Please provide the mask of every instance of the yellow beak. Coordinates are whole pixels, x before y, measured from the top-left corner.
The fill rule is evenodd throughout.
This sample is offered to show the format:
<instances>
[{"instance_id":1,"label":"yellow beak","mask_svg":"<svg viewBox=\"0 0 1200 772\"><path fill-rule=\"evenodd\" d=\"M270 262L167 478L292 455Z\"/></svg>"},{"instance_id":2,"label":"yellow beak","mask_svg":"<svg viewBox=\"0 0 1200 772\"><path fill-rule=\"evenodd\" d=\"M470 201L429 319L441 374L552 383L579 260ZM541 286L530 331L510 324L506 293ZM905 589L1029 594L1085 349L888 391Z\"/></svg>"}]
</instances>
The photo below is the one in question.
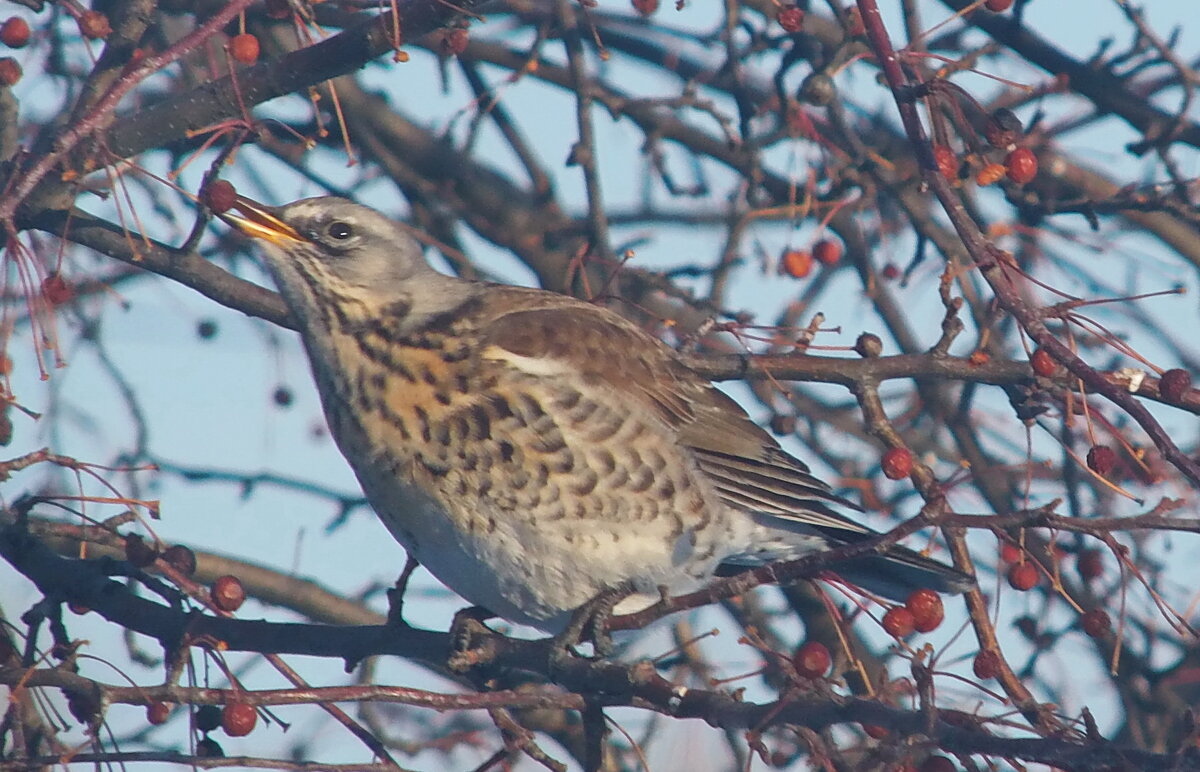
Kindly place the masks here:
<instances>
[{"instance_id":1,"label":"yellow beak","mask_svg":"<svg viewBox=\"0 0 1200 772\"><path fill-rule=\"evenodd\" d=\"M217 215L246 235L255 238L261 239L280 246L286 246L292 243L308 241L293 228L271 212L270 208L239 195L232 208L240 213L241 217L226 212Z\"/></svg>"}]
</instances>

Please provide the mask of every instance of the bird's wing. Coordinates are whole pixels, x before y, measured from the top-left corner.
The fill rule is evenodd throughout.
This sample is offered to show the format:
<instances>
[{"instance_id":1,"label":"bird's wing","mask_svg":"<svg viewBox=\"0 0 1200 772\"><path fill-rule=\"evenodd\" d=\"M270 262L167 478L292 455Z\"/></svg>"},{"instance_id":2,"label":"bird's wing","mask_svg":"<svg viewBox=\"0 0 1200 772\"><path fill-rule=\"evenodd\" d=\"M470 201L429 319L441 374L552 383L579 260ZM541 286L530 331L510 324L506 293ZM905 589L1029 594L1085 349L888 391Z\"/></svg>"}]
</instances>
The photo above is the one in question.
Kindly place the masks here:
<instances>
[{"instance_id":1,"label":"bird's wing","mask_svg":"<svg viewBox=\"0 0 1200 772\"><path fill-rule=\"evenodd\" d=\"M681 446L692 453L696 463L728 505L822 531L837 539L866 534L871 531L838 513L834 507L859 510L856 505L836 495L801 462L790 455L733 400L686 366L668 346L609 309L561 296L523 290L495 305L506 307L486 322L484 358L501 360L530 376L551 378L569 375L638 404L662 420L676 435Z\"/></svg>"}]
</instances>

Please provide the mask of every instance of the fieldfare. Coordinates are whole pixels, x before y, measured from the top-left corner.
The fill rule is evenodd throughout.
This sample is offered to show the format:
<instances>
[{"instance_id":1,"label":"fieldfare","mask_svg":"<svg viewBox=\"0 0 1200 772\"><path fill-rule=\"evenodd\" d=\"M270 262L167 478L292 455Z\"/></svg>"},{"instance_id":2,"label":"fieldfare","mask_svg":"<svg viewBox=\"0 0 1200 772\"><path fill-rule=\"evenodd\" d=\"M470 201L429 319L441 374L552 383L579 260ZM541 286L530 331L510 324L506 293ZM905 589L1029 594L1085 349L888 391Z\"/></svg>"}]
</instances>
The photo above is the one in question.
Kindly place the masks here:
<instances>
[{"instance_id":1,"label":"fieldfare","mask_svg":"<svg viewBox=\"0 0 1200 772\"><path fill-rule=\"evenodd\" d=\"M337 197L309 198L276 209L239 197L227 221L262 243L268 267L298 324L333 436L390 532L416 560L463 598L511 621L553 632L564 629L575 610L616 587L637 589L616 610L629 612L658 599L662 588L675 592L697 589L725 565L751 565L791 558L869 537L873 532L841 513L858 510L785 451L730 398L687 367L670 347L611 310L549 291L464 280L439 273L426 263L418 243L397 224L371 209ZM883 595L901 599L917 587L957 593L972 585L970 576L897 545L833 568L846 579Z\"/></svg>"}]
</instances>

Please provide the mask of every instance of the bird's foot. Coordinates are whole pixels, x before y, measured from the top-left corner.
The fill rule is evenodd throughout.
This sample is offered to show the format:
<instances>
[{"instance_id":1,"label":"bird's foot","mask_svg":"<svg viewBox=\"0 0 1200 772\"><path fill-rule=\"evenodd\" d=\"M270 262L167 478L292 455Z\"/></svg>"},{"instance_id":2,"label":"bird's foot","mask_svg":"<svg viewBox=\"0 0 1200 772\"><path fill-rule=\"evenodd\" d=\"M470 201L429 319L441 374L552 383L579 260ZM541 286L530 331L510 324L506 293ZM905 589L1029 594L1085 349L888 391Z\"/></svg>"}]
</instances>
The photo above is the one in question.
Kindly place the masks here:
<instances>
[{"instance_id":1,"label":"bird's foot","mask_svg":"<svg viewBox=\"0 0 1200 772\"><path fill-rule=\"evenodd\" d=\"M465 672L481 664L486 664L494 658L494 647L487 645L487 641L498 635L483 623L497 615L482 606L470 606L455 613L449 632L451 640L452 651L447 662L448 667L454 672Z\"/></svg>"},{"instance_id":2,"label":"bird's foot","mask_svg":"<svg viewBox=\"0 0 1200 772\"><path fill-rule=\"evenodd\" d=\"M550 654L551 665L561 664L578 655L573 648L586 640L592 643L596 658L605 658L611 656L615 649L612 637L608 629L608 623L615 606L634 592L634 587L626 583L603 591L577 609L573 614L567 626L550 640L551 649Z\"/></svg>"}]
</instances>

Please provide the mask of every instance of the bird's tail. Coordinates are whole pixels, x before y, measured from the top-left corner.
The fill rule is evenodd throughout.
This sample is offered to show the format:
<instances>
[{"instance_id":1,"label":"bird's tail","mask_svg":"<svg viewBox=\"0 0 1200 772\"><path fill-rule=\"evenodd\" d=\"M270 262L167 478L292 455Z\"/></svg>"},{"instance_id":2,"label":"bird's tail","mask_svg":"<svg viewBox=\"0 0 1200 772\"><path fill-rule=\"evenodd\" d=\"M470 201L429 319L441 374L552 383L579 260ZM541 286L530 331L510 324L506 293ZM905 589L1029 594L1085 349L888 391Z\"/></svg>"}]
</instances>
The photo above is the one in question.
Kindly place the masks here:
<instances>
[{"instance_id":1,"label":"bird's tail","mask_svg":"<svg viewBox=\"0 0 1200 772\"><path fill-rule=\"evenodd\" d=\"M847 581L875 594L897 601L904 601L912 591L919 589L930 589L940 593L962 593L976 585L973 577L941 562L925 557L910 549L898 545L892 547L884 554L861 556L830 565L830 569Z\"/></svg>"}]
</instances>

